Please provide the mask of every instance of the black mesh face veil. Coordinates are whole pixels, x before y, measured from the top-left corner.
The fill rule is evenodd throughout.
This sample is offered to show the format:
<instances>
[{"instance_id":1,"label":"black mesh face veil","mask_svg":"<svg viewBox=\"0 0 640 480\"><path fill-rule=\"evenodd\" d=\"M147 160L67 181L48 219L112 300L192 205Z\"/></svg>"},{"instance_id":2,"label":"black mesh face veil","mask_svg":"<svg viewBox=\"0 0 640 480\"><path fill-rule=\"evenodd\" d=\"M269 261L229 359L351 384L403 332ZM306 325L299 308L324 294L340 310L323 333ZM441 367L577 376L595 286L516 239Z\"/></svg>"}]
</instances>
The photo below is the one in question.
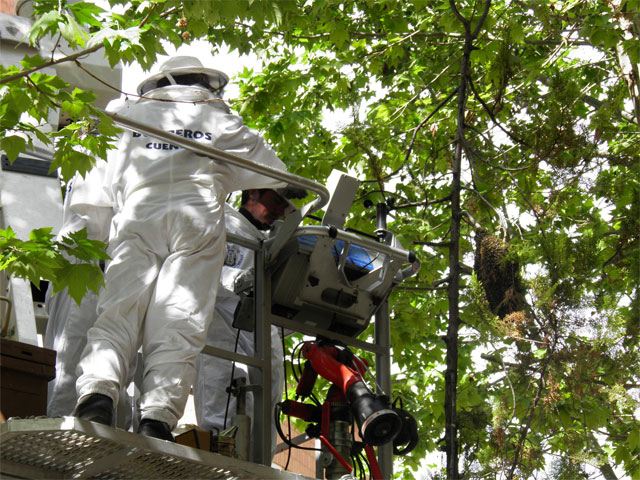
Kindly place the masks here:
<instances>
[{"instance_id":1,"label":"black mesh face veil","mask_svg":"<svg viewBox=\"0 0 640 480\"><path fill-rule=\"evenodd\" d=\"M144 95L152 90L166 86L171 85L200 86L212 92L218 97L222 96L223 89L229 80L228 76L223 72L212 68L205 67L198 58L191 56L173 56L166 61L160 66L159 72L151 75L140 83L137 88L138 95Z\"/></svg>"},{"instance_id":2,"label":"black mesh face veil","mask_svg":"<svg viewBox=\"0 0 640 480\"><path fill-rule=\"evenodd\" d=\"M207 89L212 92L218 97L222 97L223 89L225 87L219 87L219 81L213 81L208 75L201 73L194 73L172 74L168 71L165 75L159 78L154 82L148 82L143 85L141 89L141 95L145 95L149 91L171 85L200 86Z\"/></svg>"}]
</instances>

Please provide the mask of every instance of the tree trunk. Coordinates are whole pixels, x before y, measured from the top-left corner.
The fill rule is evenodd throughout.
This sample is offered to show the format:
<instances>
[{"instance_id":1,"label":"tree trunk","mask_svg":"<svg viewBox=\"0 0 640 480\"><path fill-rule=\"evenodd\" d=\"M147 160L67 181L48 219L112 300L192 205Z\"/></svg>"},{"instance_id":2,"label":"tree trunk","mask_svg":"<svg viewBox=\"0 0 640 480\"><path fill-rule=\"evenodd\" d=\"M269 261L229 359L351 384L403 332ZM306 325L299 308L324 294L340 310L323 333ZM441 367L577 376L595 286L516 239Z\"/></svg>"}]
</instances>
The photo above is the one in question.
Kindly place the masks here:
<instances>
[{"instance_id":1,"label":"tree trunk","mask_svg":"<svg viewBox=\"0 0 640 480\"><path fill-rule=\"evenodd\" d=\"M616 50L620 71L627 85L633 106L636 124L640 125L640 73L638 64L634 64L625 51L621 42L617 43ZM640 32L640 15L636 12L628 10L628 6L626 0L608 0L608 5L612 9L626 40L637 39Z\"/></svg>"},{"instance_id":2,"label":"tree trunk","mask_svg":"<svg viewBox=\"0 0 640 480\"><path fill-rule=\"evenodd\" d=\"M487 0L483 14L472 33L471 28L471 22L462 16L456 6L454 0L450 0L450 7L455 15L465 28L465 42L458 89L457 128L452 175L451 200L451 215L449 261L449 276L448 293L449 315L446 342L447 347L445 381L445 438L447 479L452 480L459 480L459 471L457 409L458 349L458 331L460 322L459 313L459 292L461 269L459 256L460 252L460 228L462 215L461 204L461 176L463 151L465 147L465 115L468 96L468 77L470 73L470 58L473 47L473 43L488 13L491 2Z\"/></svg>"}]
</instances>

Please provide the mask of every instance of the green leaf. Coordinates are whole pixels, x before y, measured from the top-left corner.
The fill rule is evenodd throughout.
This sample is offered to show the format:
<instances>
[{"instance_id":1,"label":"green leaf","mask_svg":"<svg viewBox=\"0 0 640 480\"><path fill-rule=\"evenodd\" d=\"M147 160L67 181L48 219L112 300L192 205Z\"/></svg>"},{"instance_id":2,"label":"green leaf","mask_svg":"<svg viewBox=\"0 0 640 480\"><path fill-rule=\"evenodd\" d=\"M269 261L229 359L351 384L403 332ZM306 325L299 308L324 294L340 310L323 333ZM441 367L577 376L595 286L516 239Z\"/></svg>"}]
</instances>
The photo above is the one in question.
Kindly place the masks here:
<instances>
[{"instance_id":1,"label":"green leaf","mask_svg":"<svg viewBox=\"0 0 640 480\"><path fill-rule=\"evenodd\" d=\"M340 47L349 41L350 37L346 27L345 23L341 21L333 22L333 28L331 32L329 37L332 42L338 47Z\"/></svg>"},{"instance_id":2,"label":"green leaf","mask_svg":"<svg viewBox=\"0 0 640 480\"><path fill-rule=\"evenodd\" d=\"M52 240L54 236L52 233L52 227L43 227L43 228L32 230L29 235L29 239L33 241L38 242L48 241Z\"/></svg>"},{"instance_id":3,"label":"green leaf","mask_svg":"<svg viewBox=\"0 0 640 480\"><path fill-rule=\"evenodd\" d=\"M105 10L94 4L86 2L69 3L67 6L73 14L78 22L83 25L89 25L97 27L103 26L99 19L100 14L105 13Z\"/></svg>"},{"instance_id":4,"label":"green leaf","mask_svg":"<svg viewBox=\"0 0 640 480\"><path fill-rule=\"evenodd\" d=\"M80 264L69 264L67 268L63 269L58 276L58 289L62 286L66 287L70 296L79 304L84 296L88 291L92 291L98 293L99 289L104 283L103 274L98 265L82 263Z\"/></svg>"},{"instance_id":5,"label":"green leaf","mask_svg":"<svg viewBox=\"0 0 640 480\"><path fill-rule=\"evenodd\" d=\"M26 143L25 139L19 136L15 135L9 135L11 136L6 136L0 140L0 150L3 150L5 152L11 163L15 161L19 154L25 152L26 148Z\"/></svg>"},{"instance_id":6,"label":"green leaf","mask_svg":"<svg viewBox=\"0 0 640 480\"><path fill-rule=\"evenodd\" d=\"M444 29L447 33L452 33L457 32L460 28L460 23L456 17L451 11L447 10L440 18L439 22Z\"/></svg>"},{"instance_id":7,"label":"green leaf","mask_svg":"<svg viewBox=\"0 0 640 480\"><path fill-rule=\"evenodd\" d=\"M628 464L631 460L631 454L625 445L618 445L615 449L614 454L613 456L618 463L626 463Z\"/></svg>"},{"instance_id":8,"label":"green leaf","mask_svg":"<svg viewBox=\"0 0 640 480\"><path fill-rule=\"evenodd\" d=\"M534 350L533 354L536 358L541 359L545 357L546 357L547 351L547 349L541 348Z\"/></svg>"},{"instance_id":9,"label":"green leaf","mask_svg":"<svg viewBox=\"0 0 640 480\"><path fill-rule=\"evenodd\" d=\"M519 23L516 23L511 26L510 34L511 40L515 43L521 43L524 41L525 37L525 31L523 26Z\"/></svg>"},{"instance_id":10,"label":"green leaf","mask_svg":"<svg viewBox=\"0 0 640 480\"><path fill-rule=\"evenodd\" d=\"M60 31L64 39L71 45L75 45L84 46L88 38L88 34L80 27L74 17L69 14L64 14L65 21L61 23L60 27Z\"/></svg>"},{"instance_id":11,"label":"green leaf","mask_svg":"<svg viewBox=\"0 0 640 480\"><path fill-rule=\"evenodd\" d=\"M630 62L633 64L640 64L640 47L639 42L635 39L630 39L622 42L623 48L625 52L629 57Z\"/></svg>"},{"instance_id":12,"label":"green leaf","mask_svg":"<svg viewBox=\"0 0 640 480\"><path fill-rule=\"evenodd\" d=\"M106 244L95 240L89 239L84 228L78 231L69 233L68 235L63 237L60 243L66 246L65 252L83 261L88 262L96 260L107 260L110 258L106 253Z\"/></svg>"},{"instance_id":13,"label":"green leaf","mask_svg":"<svg viewBox=\"0 0 640 480\"><path fill-rule=\"evenodd\" d=\"M634 430L629 433L626 442L629 447L630 451L634 451L640 447L640 430Z\"/></svg>"},{"instance_id":14,"label":"green leaf","mask_svg":"<svg viewBox=\"0 0 640 480\"><path fill-rule=\"evenodd\" d=\"M16 234L15 233L11 227L9 226L4 230L0 229L0 241L2 241L6 242L6 241L14 239Z\"/></svg>"},{"instance_id":15,"label":"green leaf","mask_svg":"<svg viewBox=\"0 0 640 480\"><path fill-rule=\"evenodd\" d=\"M65 147L56 149L56 150L52 159L51 169L54 170L60 167L63 178L68 179L73 177L74 172L78 172L83 175L95 166L95 158L91 155L81 152L66 146Z\"/></svg>"},{"instance_id":16,"label":"green leaf","mask_svg":"<svg viewBox=\"0 0 640 480\"><path fill-rule=\"evenodd\" d=\"M59 23L64 23L64 17L55 9L47 12L36 19L33 24L28 36L30 44L34 45L36 42L48 32L53 32Z\"/></svg>"},{"instance_id":17,"label":"green leaf","mask_svg":"<svg viewBox=\"0 0 640 480\"><path fill-rule=\"evenodd\" d=\"M95 45L104 43L105 41L113 45L118 39L123 39L135 45L139 43L141 31L140 27L131 27L124 30L115 29L111 27L108 27L101 30L97 33L93 35L87 44L87 47L91 47Z\"/></svg>"},{"instance_id":18,"label":"green leaf","mask_svg":"<svg viewBox=\"0 0 640 480\"><path fill-rule=\"evenodd\" d=\"M568 428L571 426L572 422L571 416L569 412L565 407L562 406L558 408L558 412L563 428Z\"/></svg>"},{"instance_id":19,"label":"green leaf","mask_svg":"<svg viewBox=\"0 0 640 480\"><path fill-rule=\"evenodd\" d=\"M20 63L24 69L30 69L38 67L46 61L39 55L30 56L26 55L21 59Z\"/></svg>"}]
</instances>

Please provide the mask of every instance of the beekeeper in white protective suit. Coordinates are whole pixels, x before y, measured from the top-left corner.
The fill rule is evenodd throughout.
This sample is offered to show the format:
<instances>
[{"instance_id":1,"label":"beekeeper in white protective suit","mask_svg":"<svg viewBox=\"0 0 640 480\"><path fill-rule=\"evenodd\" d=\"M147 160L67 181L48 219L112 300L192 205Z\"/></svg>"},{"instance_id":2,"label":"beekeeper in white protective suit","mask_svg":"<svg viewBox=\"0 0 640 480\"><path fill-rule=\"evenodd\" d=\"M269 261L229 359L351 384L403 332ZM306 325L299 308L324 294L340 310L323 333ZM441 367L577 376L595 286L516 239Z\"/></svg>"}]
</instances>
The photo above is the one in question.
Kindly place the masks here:
<instances>
[{"instance_id":1,"label":"beekeeper in white protective suit","mask_svg":"<svg viewBox=\"0 0 640 480\"><path fill-rule=\"evenodd\" d=\"M66 289L53 295L52 284L49 284L45 299L45 307L48 313L48 319L43 342L45 347L56 351L56 377L48 383L47 415L52 417L70 415L75 407L77 398L75 388L77 378L76 368L85 345L87 331L94 323L97 317L96 307L98 295L92 291L88 291L78 306ZM101 190L108 163L100 160L92 171L84 176L77 175L67 183L63 207L62 227L57 236L58 241L70 234L86 227L88 238L104 242L108 240L109 227L113 213L109 200L103 196L107 193ZM87 201L91 204L90 212L85 208L82 214L72 211L72 202L88 206ZM72 262L79 263L79 259L71 258Z\"/></svg>"},{"instance_id":2,"label":"beekeeper in white protective suit","mask_svg":"<svg viewBox=\"0 0 640 480\"><path fill-rule=\"evenodd\" d=\"M53 295L53 288L50 282L46 293L45 306L48 313L47 325L43 341L45 347L56 351L56 377L48 383L47 408L47 415L51 417L71 415L77 402L76 383L78 376L76 370L82 353L86 345L87 333L97 319L98 294L88 290L78 305L65 289ZM108 172L108 164L100 159L94 168L83 177L77 174L67 183L63 206L63 216L61 229L57 236L58 241L69 234L86 228L88 238L104 242L108 241L109 231L113 213L112 203L106 183ZM127 386L123 386L118 405L123 427L128 427L132 420L132 410L129 397L125 394ZM119 100L110 104L106 109L111 109ZM135 366L135 359L130 370L132 374ZM81 261L74 258L69 260L77 263ZM104 261L100 265L104 269Z\"/></svg>"},{"instance_id":3,"label":"beekeeper in white protective suit","mask_svg":"<svg viewBox=\"0 0 640 480\"><path fill-rule=\"evenodd\" d=\"M108 252L112 259L105 270L105 286L99 297L97 322L88 332L88 342L79 365L80 376L77 382L78 402L74 416L111 425L113 404L117 401L120 389L128 377L128 364L141 345L144 363L139 410L141 418L138 433L173 441L171 432L182 415L195 375L195 360L205 343L207 329L211 321L223 258L225 237L223 205L225 196L233 190L256 188L277 188L284 185L275 180L229 164L218 163L164 141L126 130L120 137L116 149L109 154L112 172L112 191L116 211L111 228ZM142 82L138 89L144 97L116 112L125 117L275 168L285 169L284 165L259 135L245 126L239 116L231 114L219 94L229 79L224 73L206 68L195 57L173 57L161 66L159 73Z\"/></svg>"},{"instance_id":4,"label":"beekeeper in white protective suit","mask_svg":"<svg viewBox=\"0 0 640 480\"><path fill-rule=\"evenodd\" d=\"M193 389L195 410L198 424L201 428L219 433L233 425L237 410L236 398L226 391L231 382L231 378L245 378L249 384L255 384L255 368L203 353L199 355L196 367L196 379ZM214 313L214 321L207 333L207 345L249 356L254 356L254 333L233 327L234 315L240 297L233 292L236 279L254 267L254 253L251 249L227 242ZM266 238L265 231L292 206L286 198L302 198L307 195L304 190L288 187L276 190L251 190L243 192L240 211L236 211L227 205L225 211L225 220L227 232L244 238L261 240ZM284 385L283 350L279 328L271 326L271 401L272 405L282 400ZM253 395L249 392L246 397L246 412L250 415L253 411ZM276 430L272 427L272 456L275 452L276 440Z\"/></svg>"}]
</instances>

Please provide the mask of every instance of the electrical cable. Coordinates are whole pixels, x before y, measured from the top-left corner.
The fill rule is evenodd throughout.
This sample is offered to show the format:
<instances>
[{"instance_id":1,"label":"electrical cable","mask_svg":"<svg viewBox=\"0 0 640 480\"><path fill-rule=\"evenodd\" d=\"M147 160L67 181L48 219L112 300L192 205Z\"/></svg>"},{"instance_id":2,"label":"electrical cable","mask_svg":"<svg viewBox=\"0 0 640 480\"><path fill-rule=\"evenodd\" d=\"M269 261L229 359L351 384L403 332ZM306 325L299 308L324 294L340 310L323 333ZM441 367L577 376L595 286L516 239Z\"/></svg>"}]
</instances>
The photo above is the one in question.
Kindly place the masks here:
<instances>
[{"instance_id":1,"label":"electrical cable","mask_svg":"<svg viewBox=\"0 0 640 480\"><path fill-rule=\"evenodd\" d=\"M227 400L225 409L225 413L223 425L223 431L225 431L226 427L229 409L230 404L231 392L233 385L234 376L235 368L235 361L233 361L232 366L230 378L230 382L229 386L227 390ZM239 343L240 329L237 329L237 331L234 349L234 353L237 353L238 343Z\"/></svg>"},{"instance_id":2,"label":"electrical cable","mask_svg":"<svg viewBox=\"0 0 640 480\"><path fill-rule=\"evenodd\" d=\"M366 269L366 268L374 263L374 261L378 259L378 257L382 254L379 252L377 252L375 256L366 264L362 266L359 266L360 271L362 271Z\"/></svg>"},{"instance_id":3,"label":"electrical cable","mask_svg":"<svg viewBox=\"0 0 640 480\"><path fill-rule=\"evenodd\" d=\"M358 477L360 479L366 480L365 471L360 459L360 455L362 454L362 442L356 441L355 436L355 431L354 426L352 420L351 429L351 438L352 446L351 448L352 452L351 457L353 461L352 465L358 465L359 474ZM358 448L358 450L354 452L354 448Z\"/></svg>"},{"instance_id":4,"label":"electrical cable","mask_svg":"<svg viewBox=\"0 0 640 480\"><path fill-rule=\"evenodd\" d=\"M300 379L300 377L296 372L296 370L294 362L294 358L296 357L296 353L301 346L305 342L301 342L294 346L294 347L291 353L291 359L292 373L295 381L298 383Z\"/></svg>"},{"instance_id":5,"label":"electrical cable","mask_svg":"<svg viewBox=\"0 0 640 480\"><path fill-rule=\"evenodd\" d=\"M365 270L377 260L381 254L380 252L376 252L375 256L369 260L369 262L364 265L358 265L352 262L350 265L355 267L358 269L358 273L366 273ZM332 245L333 252L337 262L342 252L338 252L337 245ZM349 243L349 248L351 248L352 243ZM343 250L345 248L343 245Z\"/></svg>"},{"instance_id":6,"label":"electrical cable","mask_svg":"<svg viewBox=\"0 0 640 480\"><path fill-rule=\"evenodd\" d=\"M366 471L371 472L371 466L368 459L366 455L361 451L360 453L360 457L364 460L364 465L366 465Z\"/></svg>"},{"instance_id":7,"label":"electrical cable","mask_svg":"<svg viewBox=\"0 0 640 480\"><path fill-rule=\"evenodd\" d=\"M299 449L303 450L318 451L322 451L321 449L308 447L303 447L295 444L288 439L284 434L280 425L279 418L282 413L281 408L281 403L277 403L274 409L274 419L276 427L277 432L282 440L290 447Z\"/></svg>"},{"instance_id":8,"label":"electrical cable","mask_svg":"<svg viewBox=\"0 0 640 480\"><path fill-rule=\"evenodd\" d=\"M366 472L362 463L361 458L361 452L358 453L358 454L351 457L354 465L357 465L358 474L358 478L362 480L365 480L366 476Z\"/></svg>"},{"instance_id":9,"label":"electrical cable","mask_svg":"<svg viewBox=\"0 0 640 480\"><path fill-rule=\"evenodd\" d=\"M378 390L384 395L384 391L375 379L375 377L371 371L366 363L359 357L352 352L347 348L341 345L334 345L336 349L344 350L348 351L351 355L352 363L355 363L356 358L358 362L374 380L374 382ZM358 372L359 376L368 392L372 394L372 395L376 395L374 391L371 388L364 376L360 374L360 370L355 364L354 367Z\"/></svg>"},{"instance_id":10,"label":"electrical cable","mask_svg":"<svg viewBox=\"0 0 640 480\"><path fill-rule=\"evenodd\" d=\"M360 452L360 458L363 465L362 466L362 470L365 474L366 476L366 472L370 472L368 473L371 474L371 465L367 456L364 452Z\"/></svg>"},{"instance_id":11,"label":"electrical cable","mask_svg":"<svg viewBox=\"0 0 640 480\"><path fill-rule=\"evenodd\" d=\"M282 346L283 356L283 369L285 384L285 393L284 391L285 401L289 400L288 399L288 392L286 382L287 377L286 358L284 354L285 350L285 342L284 327L280 326L280 337ZM289 445L287 459L284 470L287 471L290 462L292 451L291 447ZM289 438L291 438L291 430L290 417L288 417ZM279 418L273 420L279 424Z\"/></svg>"},{"instance_id":12,"label":"electrical cable","mask_svg":"<svg viewBox=\"0 0 640 480\"><path fill-rule=\"evenodd\" d=\"M285 465L284 470L287 471L290 462L292 450L291 446L289 446L288 451L287 461ZM291 430L291 421L290 416L287 416L287 417L289 439L290 441L292 437Z\"/></svg>"},{"instance_id":13,"label":"electrical cable","mask_svg":"<svg viewBox=\"0 0 640 480\"><path fill-rule=\"evenodd\" d=\"M366 476L367 472L371 473L371 466L368 461L368 458L365 453L365 445L363 442L355 440L355 431L352 424L351 434L352 436L352 445L359 444L359 449L355 455L358 461L358 464L361 470L362 474L361 478L366 480ZM364 464L363 466L362 460L364 460Z\"/></svg>"},{"instance_id":14,"label":"electrical cable","mask_svg":"<svg viewBox=\"0 0 640 480\"><path fill-rule=\"evenodd\" d=\"M363 366L366 371L372 378L379 392L383 395L385 395L384 391L369 368L366 362L365 363L362 359L354 354L353 358L358 360L361 366ZM361 377L365 386L370 393L375 395L375 392L373 392L368 384L362 376Z\"/></svg>"},{"instance_id":15,"label":"electrical cable","mask_svg":"<svg viewBox=\"0 0 640 480\"><path fill-rule=\"evenodd\" d=\"M319 399L312 393L309 398L315 405L320 407L321 405L321 403Z\"/></svg>"},{"instance_id":16,"label":"electrical cable","mask_svg":"<svg viewBox=\"0 0 640 480\"><path fill-rule=\"evenodd\" d=\"M300 377L302 377L304 366L303 368L302 352L302 348L300 348L297 352L297 364L299 369L300 375ZM308 342L303 342L299 345L303 346Z\"/></svg>"},{"instance_id":17,"label":"electrical cable","mask_svg":"<svg viewBox=\"0 0 640 480\"><path fill-rule=\"evenodd\" d=\"M301 379L304 369L302 359L301 357L302 353L302 349L300 349L295 353L297 353L296 358L296 365L299 371L299 375L298 379Z\"/></svg>"}]
</instances>

